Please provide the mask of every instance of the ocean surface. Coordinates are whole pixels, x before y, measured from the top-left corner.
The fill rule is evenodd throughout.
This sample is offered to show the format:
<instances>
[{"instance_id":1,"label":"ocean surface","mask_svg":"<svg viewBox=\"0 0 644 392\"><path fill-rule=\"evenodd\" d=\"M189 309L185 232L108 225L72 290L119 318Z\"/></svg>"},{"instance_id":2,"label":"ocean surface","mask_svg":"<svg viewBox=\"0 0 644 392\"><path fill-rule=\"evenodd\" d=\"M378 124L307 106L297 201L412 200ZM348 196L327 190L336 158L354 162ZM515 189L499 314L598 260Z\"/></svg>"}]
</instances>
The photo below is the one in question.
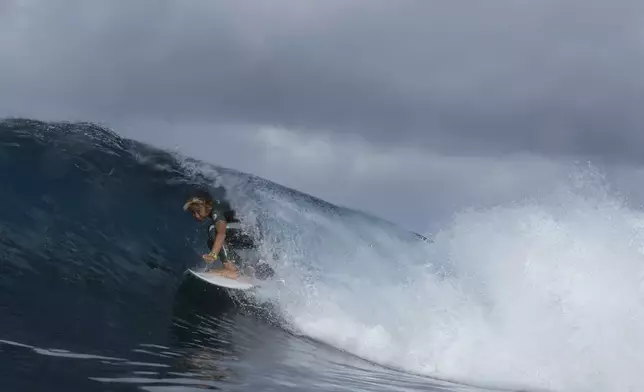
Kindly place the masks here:
<instances>
[{"instance_id":1,"label":"ocean surface","mask_svg":"<svg viewBox=\"0 0 644 392\"><path fill-rule=\"evenodd\" d=\"M463 211L429 240L371 216L343 208L250 175L215 166L129 140L108 129L86 123L50 123L21 119L0 120L0 391L264 391L644 391L644 295L644 218L592 176L582 175L553 192L549 200L533 200L483 211ZM260 244L261 256L276 272L254 292L238 293L220 290L185 274L186 269L198 265L205 248L205 228L181 210L184 201L197 186L224 193Z\"/></svg>"}]
</instances>

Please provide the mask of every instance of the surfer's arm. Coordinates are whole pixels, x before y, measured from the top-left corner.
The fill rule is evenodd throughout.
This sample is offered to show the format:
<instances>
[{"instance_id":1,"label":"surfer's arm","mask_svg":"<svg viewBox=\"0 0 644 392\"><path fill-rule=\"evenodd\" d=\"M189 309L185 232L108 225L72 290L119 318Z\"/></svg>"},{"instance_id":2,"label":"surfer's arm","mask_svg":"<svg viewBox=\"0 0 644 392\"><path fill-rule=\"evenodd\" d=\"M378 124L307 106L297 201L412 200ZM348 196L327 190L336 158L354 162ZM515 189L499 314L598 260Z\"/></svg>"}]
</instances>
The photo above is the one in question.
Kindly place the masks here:
<instances>
[{"instance_id":1,"label":"surfer's arm","mask_svg":"<svg viewBox=\"0 0 644 392\"><path fill-rule=\"evenodd\" d=\"M213 246L211 250L211 255L215 256L218 255L222 248L225 239L226 231L226 221L217 221L215 225L215 230L216 232L214 241Z\"/></svg>"}]
</instances>

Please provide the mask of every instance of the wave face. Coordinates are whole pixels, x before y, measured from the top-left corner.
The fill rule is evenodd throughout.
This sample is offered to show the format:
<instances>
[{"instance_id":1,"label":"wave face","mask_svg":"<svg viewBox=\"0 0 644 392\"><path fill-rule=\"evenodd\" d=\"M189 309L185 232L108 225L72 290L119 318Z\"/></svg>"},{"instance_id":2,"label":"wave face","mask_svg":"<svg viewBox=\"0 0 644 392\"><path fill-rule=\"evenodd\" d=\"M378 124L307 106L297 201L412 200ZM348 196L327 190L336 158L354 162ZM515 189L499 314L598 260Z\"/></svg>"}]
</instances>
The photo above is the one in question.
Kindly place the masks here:
<instances>
[{"instance_id":1,"label":"wave face","mask_svg":"<svg viewBox=\"0 0 644 392\"><path fill-rule=\"evenodd\" d=\"M4 184L0 206L0 254L3 262L0 279L0 335L39 346L88 347L100 341L108 347L131 344L121 338L127 335L135 340L156 329L146 323L147 316L166 310L166 302L172 300L178 277L195 257L196 234L193 224L182 214L180 202L188 190L189 180L170 155L124 139L104 129L87 124L51 124L33 121L11 120L0 123L0 181Z\"/></svg>"},{"instance_id":2,"label":"wave face","mask_svg":"<svg viewBox=\"0 0 644 392\"><path fill-rule=\"evenodd\" d=\"M360 357L407 372L478 384L572 391L624 391L644 389L639 370L644 364L644 304L642 300L644 217L606 189L591 172L552 192L551 198L488 210L463 212L429 241L370 216L345 209L256 177L177 156L118 136L92 124L55 124L23 120L0 122L0 177L4 187L0 213L0 339L37 347L62 347L75 352L91 347L104 356L114 355L166 332L157 320L170 317L168 306L182 281L184 270L197 262L204 245L203 231L180 207L194 186L222 186L245 224L261 239L261 254L277 273L258 293L259 300L273 302L289 332L325 343Z\"/></svg>"}]
</instances>

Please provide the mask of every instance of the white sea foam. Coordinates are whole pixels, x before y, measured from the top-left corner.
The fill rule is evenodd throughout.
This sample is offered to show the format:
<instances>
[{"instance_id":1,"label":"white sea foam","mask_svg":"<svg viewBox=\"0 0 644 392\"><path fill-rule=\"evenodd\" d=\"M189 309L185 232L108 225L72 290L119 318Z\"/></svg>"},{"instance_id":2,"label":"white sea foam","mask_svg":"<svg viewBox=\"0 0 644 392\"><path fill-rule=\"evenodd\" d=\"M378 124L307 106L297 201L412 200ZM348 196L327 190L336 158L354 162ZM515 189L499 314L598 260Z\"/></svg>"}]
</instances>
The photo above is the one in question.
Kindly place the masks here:
<instances>
[{"instance_id":1,"label":"white sea foam","mask_svg":"<svg viewBox=\"0 0 644 392\"><path fill-rule=\"evenodd\" d=\"M272 262L286 286L278 285L272 294L295 331L374 361L428 375L485 384L568 391L625 391L644 390L644 305L641 286L644 275L644 216L607 191L597 178L582 179L552 192L549 198L478 211L464 211L434 236L434 243L411 243L389 226L355 214L342 213L276 188L236 188L237 195L251 198L239 204L242 209L258 211L269 221L264 246L276 259Z\"/></svg>"}]
</instances>

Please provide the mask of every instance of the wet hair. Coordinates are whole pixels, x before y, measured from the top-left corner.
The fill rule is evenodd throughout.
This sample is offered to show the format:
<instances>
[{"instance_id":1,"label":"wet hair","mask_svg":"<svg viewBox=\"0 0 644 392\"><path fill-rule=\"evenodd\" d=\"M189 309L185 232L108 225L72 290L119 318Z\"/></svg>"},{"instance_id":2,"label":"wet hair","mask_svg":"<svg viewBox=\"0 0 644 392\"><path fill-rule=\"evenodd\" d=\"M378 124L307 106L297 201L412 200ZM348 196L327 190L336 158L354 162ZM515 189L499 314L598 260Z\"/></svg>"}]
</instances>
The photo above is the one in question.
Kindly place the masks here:
<instances>
[{"instance_id":1,"label":"wet hair","mask_svg":"<svg viewBox=\"0 0 644 392\"><path fill-rule=\"evenodd\" d=\"M235 210L231 206L229 202L224 199L219 199L215 200L210 192L202 188L199 188L193 192L189 198L189 201L184 205L184 209L189 209L192 203L190 200L197 198L211 204L219 204L223 210L223 214L226 221L231 222L236 222L238 221Z\"/></svg>"},{"instance_id":2,"label":"wet hair","mask_svg":"<svg viewBox=\"0 0 644 392\"><path fill-rule=\"evenodd\" d=\"M207 202L211 203L213 202L213 198L211 194L211 193L206 190L202 189L197 189L197 190L193 192L190 198L198 198Z\"/></svg>"}]
</instances>

